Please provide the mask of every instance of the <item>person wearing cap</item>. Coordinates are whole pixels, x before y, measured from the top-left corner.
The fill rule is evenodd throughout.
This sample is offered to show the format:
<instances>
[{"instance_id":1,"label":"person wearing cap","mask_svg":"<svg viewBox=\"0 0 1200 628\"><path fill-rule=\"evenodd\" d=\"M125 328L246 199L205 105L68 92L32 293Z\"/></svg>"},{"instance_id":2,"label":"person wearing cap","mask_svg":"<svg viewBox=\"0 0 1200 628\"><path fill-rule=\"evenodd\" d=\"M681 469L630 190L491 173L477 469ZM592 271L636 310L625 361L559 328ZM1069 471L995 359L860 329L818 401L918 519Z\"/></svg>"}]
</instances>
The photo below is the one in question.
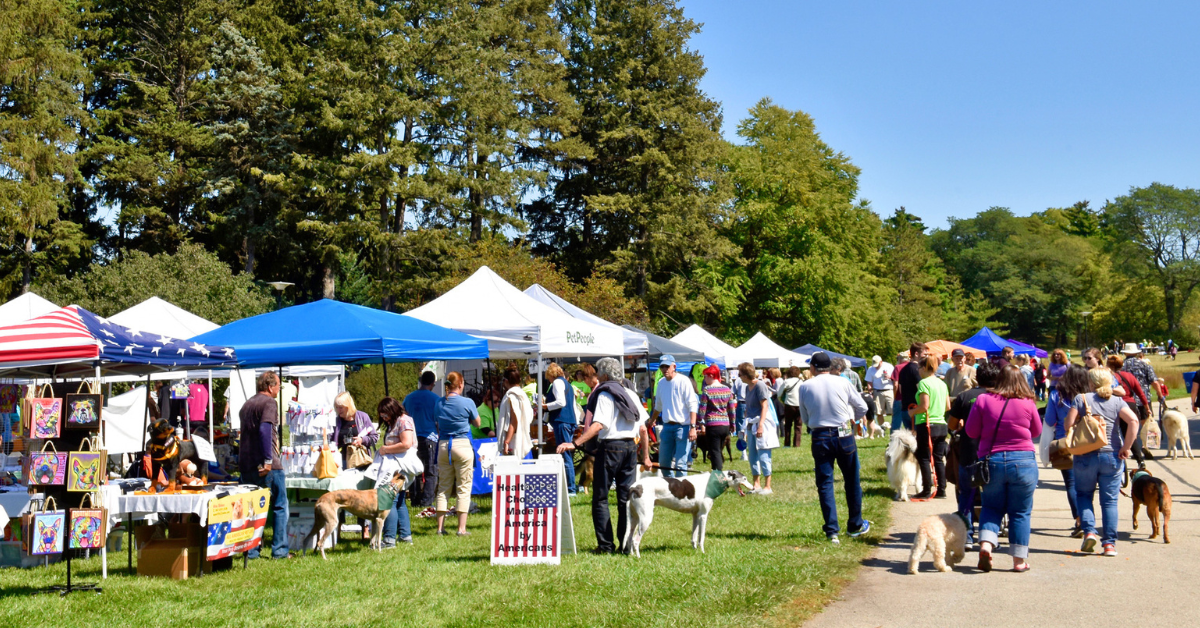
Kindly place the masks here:
<instances>
[{"instance_id":1,"label":"person wearing cap","mask_svg":"<svg viewBox=\"0 0 1200 628\"><path fill-rule=\"evenodd\" d=\"M802 431L799 416L799 387L803 381L800 376L801 368L797 366L793 366L788 369L788 377L781 382L776 393L783 407L782 417L783 421L783 447L800 447Z\"/></svg>"},{"instance_id":2,"label":"person wearing cap","mask_svg":"<svg viewBox=\"0 0 1200 628\"><path fill-rule=\"evenodd\" d=\"M955 398L962 393L975 388L976 382L975 369L972 365L973 360L969 360L963 349L955 348L950 355L953 365L946 373L943 379L951 399Z\"/></svg>"},{"instance_id":3,"label":"person wearing cap","mask_svg":"<svg viewBox=\"0 0 1200 628\"><path fill-rule=\"evenodd\" d=\"M849 513L848 526L850 537L857 537L870 530L871 522L862 519L862 492L859 474L860 469L853 423L867 413L866 403L846 378L831 374L832 360L823 351L811 355L811 368L815 376L804 382L800 390L800 404L801 418L811 431L811 449L815 464L815 480L824 521L823 530L831 542L838 543L839 528L834 491L834 464L841 470Z\"/></svg>"},{"instance_id":4,"label":"person wearing cap","mask_svg":"<svg viewBox=\"0 0 1200 628\"><path fill-rule=\"evenodd\" d=\"M893 366L882 359L878 354L872 357L872 365L866 370L866 384L872 398L878 423L884 427L886 417L892 417L894 400L892 375L894 370Z\"/></svg>"},{"instance_id":5,"label":"person wearing cap","mask_svg":"<svg viewBox=\"0 0 1200 628\"><path fill-rule=\"evenodd\" d=\"M717 365L710 365L703 370L703 389L699 399L698 407L699 437L713 470L723 470L722 444L729 435L732 426L736 419L737 402L731 389L720 381L721 371Z\"/></svg>"},{"instance_id":6,"label":"person wearing cap","mask_svg":"<svg viewBox=\"0 0 1200 628\"><path fill-rule=\"evenodd\" d=\"M1130 374L1137 380L1148 398L1157 386L1157 376L1153 367L1144 357L1143 353L1130 343L1123 347L1122 352L1126 357L1121 370ZM1139 397L1136 403L1136 410L1139 420L1139 424L1144 425L1151 416L1149 403L1142 404Z\"/></svg>"},{"instance_id":7,"label":"person wearing cap","mask_svg":"<svg viewBox=\"0 0 1200 628\"><path fill-rule=\"evenodd\" d=\"M676 372L676 361L672 355L666 354L660 357L659 367L663 377L659 381L649 425L652 429L658 418L662 417L659 451L659 464L665 477L684 477L689 463L689 443L695 441L698 435L696 419L699 402L693 383Z\"/></svg>"}]
</instances>

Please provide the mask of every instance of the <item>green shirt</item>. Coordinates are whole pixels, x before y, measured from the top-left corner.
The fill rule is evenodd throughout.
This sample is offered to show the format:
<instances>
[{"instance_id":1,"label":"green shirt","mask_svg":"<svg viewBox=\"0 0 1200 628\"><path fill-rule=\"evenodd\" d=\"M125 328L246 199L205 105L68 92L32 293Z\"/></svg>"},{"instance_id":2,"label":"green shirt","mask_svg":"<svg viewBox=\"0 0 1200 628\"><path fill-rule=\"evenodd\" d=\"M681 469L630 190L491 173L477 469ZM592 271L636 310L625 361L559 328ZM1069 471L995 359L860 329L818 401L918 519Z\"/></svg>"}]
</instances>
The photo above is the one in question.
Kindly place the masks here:
<instances>
[{"instance_id":1,"label":"green shirt","mask_svg":"<svg viewBox=\"0 0 1200 628\"><path fill-rule=\"evenodd\" d=\"M478 412L480 419L480 427L471 426L472 438L479 439L488 438L488 430L494 430L496 410L484 404L478 405Z\"/></svg>"},{"instance_id":2,"label":"green shirt","mask_svg":"<svg viewBox=\"0 0 1200 628\"><path fill-rule=\"evenodd\" d=\"M576 399L581 405L586 405L588 399L592 391L590 386L588 386L584 381L574 381L570 383L578 392L576 395Z\"/></svg>"},{"instance_id":3,"label":"green shirt","mask_svg":"<svg viewBox=\"0 0 1200 628\"><path fill-rule=\"evenodd\" d=\"M945 416L948 393L947 387L941 379L934 375L920 380L917 387L918 403L922 393L929 396L929 410L928 417L924 414L916 414L915 423L920 424L928 422L932 424L946 424Z\"/></svg>"}]
</instances>

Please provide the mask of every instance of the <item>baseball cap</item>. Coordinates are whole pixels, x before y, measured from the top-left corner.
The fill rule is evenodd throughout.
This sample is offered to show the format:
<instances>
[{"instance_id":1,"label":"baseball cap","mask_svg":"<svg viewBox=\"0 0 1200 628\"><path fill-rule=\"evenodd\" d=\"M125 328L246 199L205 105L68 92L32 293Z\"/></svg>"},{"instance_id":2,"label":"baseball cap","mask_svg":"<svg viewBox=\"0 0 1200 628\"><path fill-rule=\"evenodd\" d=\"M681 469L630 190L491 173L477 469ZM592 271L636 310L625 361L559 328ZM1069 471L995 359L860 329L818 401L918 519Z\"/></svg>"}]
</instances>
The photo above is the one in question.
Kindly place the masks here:
<instances>
[{"instance_id":1,"label":"baseball cap","mask_svg":"<svg viewBox=\"0 0 1200 628\"><path fill-rule=\"evenodd\" d=\"M881 364L882 360L881 356L875 354L872 358L872 365L877 366Z\"/></svg>"},{"instance_id":2,"label":"baseball cap","mask_svg":"<svg viewBox=\"0 0 1200 628\"><path fill-rule=\"evenodd\" d=\"M831 368L832 364L831 358L825 352L817 352L812 355L810 359L810 364L813 368L822 369L826 369Z\"/></svg>"},{"instance_id":3,"label":"baseball cap","mask_svg":"<svg viewBox=\"0 0 1200 628\"><path fill-rule=\"evenodd\" d=\"M674 357L668 354L665 354L660 357L659 364L660 368L664 367L669 365L672 366L676 365L676 361Z\"/></svg>"},{"instance_id":4,"label":"baseball cap","mask_svg":"<svg viewBox=\"0 0 1200 628\"><path fill-rule=\"evenodd\" d=\"M965 353L962 349L956 348L957 349L953 349L951 353L951 357L957 357L961 356L965 357Z\"/></svg>"}]
</instances>

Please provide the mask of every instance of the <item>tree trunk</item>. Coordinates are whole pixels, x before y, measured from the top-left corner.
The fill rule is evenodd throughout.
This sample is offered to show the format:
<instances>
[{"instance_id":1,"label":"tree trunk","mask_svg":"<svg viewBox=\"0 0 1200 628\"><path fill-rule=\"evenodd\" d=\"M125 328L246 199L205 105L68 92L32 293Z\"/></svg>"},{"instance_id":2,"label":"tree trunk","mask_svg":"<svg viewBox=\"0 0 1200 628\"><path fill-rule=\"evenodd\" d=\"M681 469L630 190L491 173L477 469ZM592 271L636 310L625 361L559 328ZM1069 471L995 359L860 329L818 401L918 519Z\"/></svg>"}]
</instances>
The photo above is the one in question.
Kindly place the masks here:
<instances>
[{"instance_id":1,"label":"tree trunk","mask_svg":"<svg viewBox=\"0 0 1200 628\"><path fill-rule=\"evenodd\" d=\"M1164 296L1164 308L1166 316L1167 328L1168 335L1175 335L1177 328L1175 294L1175 288L1172 282L1164 282L1163 288Z\"/></svg>"},{"instance_id":2,"label":"tree trunk","mask_svg":"<svg viewBox=\"0 0 1200 628\"><path fill-rule=\"evenodd\" d=\"M480 166L485 162L486 158L483 154L476 154L473 160L475 165L471 177L476 181L476 185L470 190L469 196L471 209L470 230L470 242L476 242L480 240L482 236L483 220L483 195L480 189Z\"/></svg>"},{"instance_id":3,"label":"tree trunk","mask_svg":"<svg viewBox=\"0 0 1200 628\"><path fill-rule=\"evenodd\" d=\"M245 265L245 272L253 277L255 265L255 242L252 235L255 224L255 215L254 206L250 205L248 213L248 228L244 240L244 247L246 256Z\"/></svg>"},{"instance_id":4,"label":"tree trunk","mask_svg":"<svg viewBox=\"0 0 1200 628\"><path fill-rule=\"evenodd\" d=\"M24 267L23 272L21 288L21 293L28 293L30 289L32 277L32 265L33 245L32 228L30 232L27 236L25 244L25 256L23 262Z\"/></svg>"},{"instance_id":5,"label":"tree trunk","mask_svg":"<svg viewBox=\"0 0 1200 628\"><path fill-rule=\"evenodd\" d=\"M326 299L335 299L336 278L333 267L328 264L323 265L322 286L322 296Z\"/></svg>"}]
</instances>

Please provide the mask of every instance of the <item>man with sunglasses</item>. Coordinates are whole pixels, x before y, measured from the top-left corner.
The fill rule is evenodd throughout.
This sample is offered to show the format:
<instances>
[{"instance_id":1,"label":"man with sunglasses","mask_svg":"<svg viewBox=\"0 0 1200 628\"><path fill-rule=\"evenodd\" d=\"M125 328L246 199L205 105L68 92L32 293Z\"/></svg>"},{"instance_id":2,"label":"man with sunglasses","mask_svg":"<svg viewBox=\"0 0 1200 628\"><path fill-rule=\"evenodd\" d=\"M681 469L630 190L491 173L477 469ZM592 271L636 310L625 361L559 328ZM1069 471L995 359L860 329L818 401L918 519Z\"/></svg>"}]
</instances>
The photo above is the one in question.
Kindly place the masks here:
<instances>
[{"instance_id":1,"label":"man with sunglasses","mask_svg":"<svg viewBox=\"0 0 1200 628\"><path fill-rule=\"evenodd\" d=\"M676 372L676 361L672 355L662 355L659 366L662 376L656 387L654 409L649 422L651 430L660 415L664 421L659 436L659 464L665 477L683 477L690 461L690 443L697 439L696 419L699 402L693 383Z\"/></svg>"}]
</instances>

